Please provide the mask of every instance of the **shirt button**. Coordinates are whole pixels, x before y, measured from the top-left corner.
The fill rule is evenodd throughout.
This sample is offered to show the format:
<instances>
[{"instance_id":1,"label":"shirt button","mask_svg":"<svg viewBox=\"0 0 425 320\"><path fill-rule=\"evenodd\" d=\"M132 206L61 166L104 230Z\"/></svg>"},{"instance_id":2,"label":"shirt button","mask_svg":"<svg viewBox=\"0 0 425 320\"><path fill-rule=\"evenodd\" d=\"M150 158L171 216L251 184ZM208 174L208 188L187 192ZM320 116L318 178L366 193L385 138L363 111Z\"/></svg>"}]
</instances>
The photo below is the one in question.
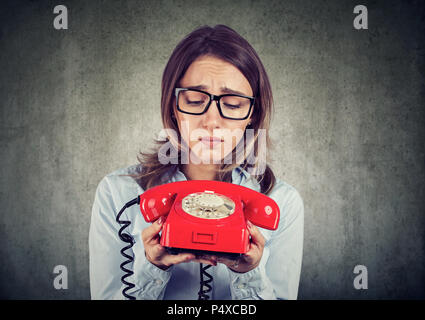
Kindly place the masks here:
<instances>
[{"instance_id":1,"label":"shirt button","mask_svg":"<svg viewBox=\"0 0 425 320\"><path fill-rule=\"evenodd\" d=\"M162 285L163 281L159 279L156 279L155 282L155 284L159 285L158 286Z\"/></svg>"}]
</instances>

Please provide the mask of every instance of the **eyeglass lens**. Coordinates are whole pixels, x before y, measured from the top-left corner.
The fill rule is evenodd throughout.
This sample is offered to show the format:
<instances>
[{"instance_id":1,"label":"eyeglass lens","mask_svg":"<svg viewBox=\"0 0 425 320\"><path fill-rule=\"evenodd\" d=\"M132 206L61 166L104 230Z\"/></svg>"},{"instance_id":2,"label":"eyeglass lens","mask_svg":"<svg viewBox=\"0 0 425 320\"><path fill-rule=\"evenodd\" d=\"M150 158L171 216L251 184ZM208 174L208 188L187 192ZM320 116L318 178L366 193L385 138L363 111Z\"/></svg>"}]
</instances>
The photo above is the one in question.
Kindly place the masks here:
<instances>
[{"instance_id":1,"label":"eyeglass lens","mask_svg":"<svg viewBox=\"0 0 425 320\"><path fill-rule=\"evenodd\" d=\"M210 100L210 96L204 93L196 91L187 90L179 92L178 106L182 111L194 114L202 114L207 106ZM220 105L222 112L223 116L237 119L246 117L249 113L251 101L247 98L231 95L233 96L225 96L220 99Z\"/></svg>"}]
</instances>

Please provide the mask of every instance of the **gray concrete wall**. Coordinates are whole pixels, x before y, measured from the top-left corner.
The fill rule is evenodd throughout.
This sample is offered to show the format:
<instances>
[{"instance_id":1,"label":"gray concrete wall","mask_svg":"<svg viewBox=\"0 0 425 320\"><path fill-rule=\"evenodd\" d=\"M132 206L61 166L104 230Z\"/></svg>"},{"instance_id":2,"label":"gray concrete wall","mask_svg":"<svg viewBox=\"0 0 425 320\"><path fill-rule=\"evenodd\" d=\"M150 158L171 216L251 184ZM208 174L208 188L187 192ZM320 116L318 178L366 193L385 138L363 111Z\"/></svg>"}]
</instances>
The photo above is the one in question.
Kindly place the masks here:
<instances>
[{"instance_id":1,"label":"gray concrete wall","mask_svg":"<svg viewBox=\"0 0 425 320\"><path fill-rule=\"evenodd\" d=\"M299 299L374 299L425 298L424 215L425 114L424 107L424 4L419 1L77 1L2 1L0 9L0 94L1 116L0 141L1 216L0 231L0 297L10 299L89 299L88 250L88 231L95 188L102 177L115 169L136 163L138 150L147 150L161 125L159 112L160 82L163 69L175 45L188 33L202 24L225 24L235 29L251 43L260 56L269 74L274 92L276 111L273 119L271 135L275 142L272 167L277 175L298 189L305 202L305 244ZM369 13L369 30L353 29L353 7L359 3L367 5ZM53 6L65 4L69 11L69 30L53 29ZM57 265L65 265L69 271L68 290L55 290L53 268ZM365 265L368 270L368 290L355 290L353 285L355 265Z\"/></svg>"}]
</instances>

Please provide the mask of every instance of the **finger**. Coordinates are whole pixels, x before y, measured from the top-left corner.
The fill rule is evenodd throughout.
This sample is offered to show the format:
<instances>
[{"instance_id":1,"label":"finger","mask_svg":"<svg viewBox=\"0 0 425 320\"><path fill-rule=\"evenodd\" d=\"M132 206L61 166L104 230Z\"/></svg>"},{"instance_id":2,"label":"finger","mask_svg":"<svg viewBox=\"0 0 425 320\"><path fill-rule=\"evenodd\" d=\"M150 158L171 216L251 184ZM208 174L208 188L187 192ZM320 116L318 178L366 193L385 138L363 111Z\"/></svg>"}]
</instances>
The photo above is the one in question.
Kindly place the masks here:
<instances>
[{"instance_id":1,"label":"finger","mask_svg":"<svg viewBox=\"0 0 425 320\"><path fill-rule=\"evenodd\" d=\"M215 266L217 265L217 261L213 260L211 260L203 258L196 258L192 260L192 262L203 263L201 264L206 264L210 265Z\"/></svg>"},{"instance_id":2,"label":"finger","mask_svg":"<svg viewBox=\"0 0 425 320\"><path fill-rule=\"evenodd\" d=\"M246 264L247 262L245 255L243 255L235 259L231 259L223 257L218 258L218 262L222 263L223 264L232 269L237 269L239 265Z\"/></svg>"},{"instance_id":3,"label":"finger","mask_svg":"<svg viewBox=\"0 0 425 320\"><path fill-rule=\"evenodd\" d=\"M143 242L148 242L157 237L162 228L165 218L161 216L153 223L142 231L142 238Z\"/></svg>"},{"instance_id":4,"label":"finger","mask_svg":"<svg viewBox=\"0 0 425 320\"><path fill-rule=\"evenodd\" d=\"M149 246L150 248L151 255L155 257L159 257L165 254L166 253L166 249L160 244L158 243L152 246Z\"/></svg>"},{"instance_id":5,"label":"finger","mask_svg":"<svg viewBox=\"0 0 425 320\"><path fill-rule=\"evenodd\" d=\"M205 264L209 264L215 266L217 265L217 256L213 255L205 254L198 254L197 256L196 254L196 259L193 261Z\"/></svg>"},{"instance_id":6,"label":"finger","mask_svg":"<svg viewBox=\"0 0 425 320\"><path fill-rule=\"evenodd\" d=\"M245 258L241 257L240 257L236 259L220 258L219 257L219 262L222 263L232 270L236 272L238 272L239 268L246 263Z\"/></svg>"},{"instance_id":7,"label":"finger","mask_svg":"<svg viewBox=\"0 0 425 320\"><path fill-rule=\"evenodd\" d=\"M253 262L257 260L257 258L260 254L260 250L258 248L254 248L252 249L243 255L243 261L248 264L252 264Z\"/></svg>"},{"instance_id":8,"label":"finger","mask_svg":"<svg viewBox=\"0 0 425 320\"><path fill-rule=\"evenodd\" d=\"M167 255L164 259L167 264L177 264L187 262L194 261L195 257L195 255L190 253L179 253L181 254L173 255Z\"/></svg>"},{"instance_id":9,"label":"finger","mask_svg":"<svg viewBox=\"0 0 425 320\"><path fill-rule=\"evenodd\" d=\"M236 260L229 259L224 257L219 257L218 260L218 262L224 264L228 266L229 265L230 265L234 264Z\"/></svg>"},{"instance_id":10,"label":"finger","mask_svg":"<svg viewBox=\"0 0 425 320\"><path fill-rule=\"evenodd\" d=\"M247 221L247 226L251 236L251 241L256 245L262 247L264 247L265 243L266 242L264 237L261 233L259 229L249 221Z\"/></svg>"},{"instance_id":11,"label":"finger","mask_svg":"<svg viewBox=\"0 0 425 320\"><path fill-rule=\"evenodd\" d=\"M196 257L198 259L202 259L210 261L217 261L217 256L213 255L205 254L197 254Z\"/></svg>"}]
</instances>

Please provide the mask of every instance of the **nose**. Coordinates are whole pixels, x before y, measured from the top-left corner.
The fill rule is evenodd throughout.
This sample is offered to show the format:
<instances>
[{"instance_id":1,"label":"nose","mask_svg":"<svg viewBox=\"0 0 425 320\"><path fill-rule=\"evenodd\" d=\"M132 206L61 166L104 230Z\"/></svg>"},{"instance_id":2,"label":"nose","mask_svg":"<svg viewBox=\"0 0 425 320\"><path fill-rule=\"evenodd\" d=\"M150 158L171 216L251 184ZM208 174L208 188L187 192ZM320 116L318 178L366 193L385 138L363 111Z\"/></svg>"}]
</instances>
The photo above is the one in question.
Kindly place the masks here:
<instances>
[{"instance_id":1,"label":"nose","mask_svg":"<svg viewBox=\"0 0 425 320\"><path fill-rule=\"evenodd\" d=\"M212 101L207 111L203 116L203 120L202 123L205 127L214 129L220 127L220 124L222 119L218 109L217 101Z\"/></svg>"}]
</instances>

